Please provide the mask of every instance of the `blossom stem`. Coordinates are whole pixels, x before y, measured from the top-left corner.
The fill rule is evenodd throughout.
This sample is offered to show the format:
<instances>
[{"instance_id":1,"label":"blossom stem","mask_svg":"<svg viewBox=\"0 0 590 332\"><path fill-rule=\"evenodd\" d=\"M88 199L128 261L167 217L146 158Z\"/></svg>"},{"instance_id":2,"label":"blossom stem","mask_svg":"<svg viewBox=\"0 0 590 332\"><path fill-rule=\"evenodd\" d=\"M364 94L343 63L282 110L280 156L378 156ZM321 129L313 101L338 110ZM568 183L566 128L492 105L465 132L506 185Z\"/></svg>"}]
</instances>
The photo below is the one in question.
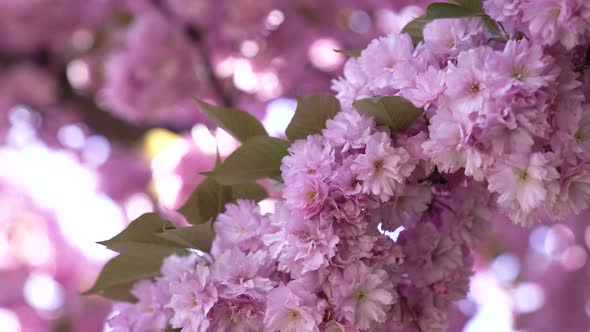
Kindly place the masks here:
<instances>
[{"instance_id":1,"label":"blossom stem","mask_svg":"<svg viewBox=\"0 0 590 332\"><path fill-rule=\"evenodd\" d=\"M401 309L405 309L409 314L412 320L412 321L418 332L423 332L423 331L420 326L416 315L412 310L409 305L407 301L407 299L402 293L399 287L398 288L397 286L396 291L399 297L403 308Z\"/></svg>"}]
</instances>

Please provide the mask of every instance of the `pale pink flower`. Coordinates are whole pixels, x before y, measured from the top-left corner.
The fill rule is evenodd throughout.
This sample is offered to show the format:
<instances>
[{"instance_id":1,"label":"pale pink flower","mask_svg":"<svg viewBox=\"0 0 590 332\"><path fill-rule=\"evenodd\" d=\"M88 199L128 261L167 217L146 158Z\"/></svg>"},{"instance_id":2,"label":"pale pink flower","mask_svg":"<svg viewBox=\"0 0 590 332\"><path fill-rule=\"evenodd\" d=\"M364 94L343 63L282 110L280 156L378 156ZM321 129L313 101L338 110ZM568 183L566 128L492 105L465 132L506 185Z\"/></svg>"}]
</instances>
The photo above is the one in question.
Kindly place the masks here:
<instances>
[{"instance_id":1,"label":"pale pink flower","mask_svg":"<svg viewBox=\"0 0 590 332\"><path fill-rule=\"evenodd\" d=\"M499 194L498 200L498 204L503 207L516 209L527 215L535 209L541 207L543 203L550 203L554 200L558 185L556 181L559 175L554 167L549 164L546 157L540 153L534 153L529 156L517 154L508 156L504 159L502 163L495 166L488 178L489 183L488 189Z\"/></svg>"},{"instance_id":2,"label":"pale pink flower","mask_svg":"<svg viewBox=\"0 0 590 332\"><path fill-rule=\"evenodd\" d=\"M387 313L398 297L390 278L384 270L372 268L366 265L362 261L358 261L345 267L342 273L332 275L329 280L332 288L332 294L334 301L336 319L343 319L362 330L369 330L378 323L383 323L387 317Z\"/></svg>"},{"instance_id":3,"label":"pale pink flower","mask_svg":"<svg viewBox=\"0 0 590 332\"><path fill-rule=\"evenodd\" d=\"M319 325L322 320L321 315L317 312L316 307L317 299L315 295L295 282L292 282L287 285L282 284L267 294L267 307L264 319L264 326L269 331L294 332L319 332Z\"/></svg>"},{"instance_id":4,"label":"pale pink flower","mask_svg":"<svg viewBox=\"0 0 590 332\"><path fill-rule=\"evenodd\" d=\"M184 281L176 283L172 286L173 292L170 303L165 306L170 309L175 313L170 321L171 325L176 328L182 328L183 331L188 331L203 332L207 331L209 324L208 313L216 302L218 298L217 290L212 283L209 268L203 264L198 264L191 278Z\"/></svg>"},{"instance_id":5,"label":"pale pink flower","mask_svg":"<svg viewBox=\"0 0 590 332\"><path fill-rule=\"evenodd\" d=\"M396 148L392 146L391 139L387 133L381 132L371 135L364 154L359 155L356 159L352 169L355 174L357 174L357 179L362 182L363 193L375 195L384 201L394 195L396 191L402 188L406 179L414 169L415 165L410 162L410 157L406 150L402 148Z\"/></svg>"},{"instance_id":6,"label":"pale pink flower","mask_svg":"<svg viewBox=\"0 0 590 332\"><path fill-rule=\"evenodd\" d=\"M358 59L358 63L370 79L370 85L373 90L379 90L387 88L397 63L410 58L414 47L411 38L406 34L399 34L395 33L390 35L373 40L362 52Z\"/></svg>"}]
</instances>

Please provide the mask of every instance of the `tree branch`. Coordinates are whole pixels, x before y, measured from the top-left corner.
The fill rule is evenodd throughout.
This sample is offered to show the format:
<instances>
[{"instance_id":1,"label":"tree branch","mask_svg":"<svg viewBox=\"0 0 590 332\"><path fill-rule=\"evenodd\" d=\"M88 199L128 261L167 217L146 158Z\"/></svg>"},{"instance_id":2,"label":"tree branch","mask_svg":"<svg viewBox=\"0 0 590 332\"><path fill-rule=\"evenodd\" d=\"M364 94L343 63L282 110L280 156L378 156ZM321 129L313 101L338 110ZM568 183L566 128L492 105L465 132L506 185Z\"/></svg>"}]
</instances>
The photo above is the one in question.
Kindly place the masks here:
<instances>
[{"instance_id":1,"label":"tree branch","mask_svg":"<svg viewBox=\"0 0 590 332\"><path fill-rule=\"evenodd\" d=\"M224 107L232 107L234 103L233 98L225 90L221 81L216 75L209 55L207 51L206 46L203 40L203 33L197 26L178 22L178 20L173 13L172 14L160 0L152 0L152 4L160 11L162 15L170 20L174 24L182 27L182 30L186 37L193 42L204 66L208 79L213 89L221 101Z\"/></svg>"}]
</instances>

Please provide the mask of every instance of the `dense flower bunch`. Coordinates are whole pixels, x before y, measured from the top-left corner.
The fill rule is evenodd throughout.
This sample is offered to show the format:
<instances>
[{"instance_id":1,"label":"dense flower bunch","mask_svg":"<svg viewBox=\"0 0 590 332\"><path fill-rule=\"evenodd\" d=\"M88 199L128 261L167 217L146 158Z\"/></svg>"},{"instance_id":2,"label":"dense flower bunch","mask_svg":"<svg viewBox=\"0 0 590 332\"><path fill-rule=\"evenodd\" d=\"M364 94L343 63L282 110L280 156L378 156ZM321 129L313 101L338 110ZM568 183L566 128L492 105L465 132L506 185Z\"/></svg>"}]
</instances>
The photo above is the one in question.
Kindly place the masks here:
<instances>
[{"instance_id":1,"label":"dense flower bunch","mask_svg":"<svg viewBox=\"0 0 590 332\"><path fill-rule=\"evenodd\" d=\"M284 200L278 203L274 214L261 215L256 204L244 200L228 205L225 213L220 215L215 224L216 236L210 256L168 257L162 268L162 276L154 282L143 281L135 285L134 294L141 302L121 305L121 313L110 322L116 328L141 331L146 325L165 328L168 322L187 331L255 331L265 329L271 331L367 330L404 331L415 329L417 324L426 331L443 331L446 326L446 309L451 302L463 298L467 292L472 263L469 248L482 235L493 204L484 188L461 176L439 185L424 179L424 174L432 170L412 148L421 137L394 135L377 129L373 121L351 111L343 111L327 123L323 135L309 136L307 140L296 141L283 162ZM404 229L397 242L379 230L391 231Z\"/></svg>"},{"instance_id":2,"label":"dense flower bunch","mask_svg":"<svg viewBox=\"0 0 590 332\"><path fill-rule=\"evenodd\" d=\"M214 224L216 235L210 254L167 257L161 269L161 277L136 283L133 292L139 302L119 305L119 314L110 321L116 331L176 328L193 331L446 331L448 305L466 296L473 264L471 249L486 235L487 223L500 213L525 226L546 219L561 219L586 209L590 200L587 97L588 83L578 72L584 69L579 55L586 52L590 27L590 5L582 1L498 1L485 1L484 8L504 31L494 37L479 18L435 20L424 27L423 40L415 46L409 34L394 34L374 40L358 57L347 61L344 76L333 83L344 109L327 121L322 132L293 142L281 166L283 183L282 198L276 204L274 213L262 215L255 203L243 200L227 205ZM403 131L366 114L356 101L370 97L376 105L387 96L403 97L425 112Z\"/></svg>"},{"instance_id":3,"label":"dense flower bunch","mask_svg":"<svg viewBox=\"0 0 590 332\"><path fill-rule=\"evenodd\" d=\"M360 97L397 94L406 98L418 107L425 107L427 121L419 128L428 138L422 145L423 153L441 172L452 173L463 170L466 175L487 185L489 191L496 194L501 211L518 224L530 224L547 214L553 219L561 219L572 214L578 214L588 206L589 152L587 144L588 103L584 94L583 82L576 71L576 55L586 50L590 28L590 4L577 1L546 1L541 12L532 9L538 2L489 1L484 3L494 18L504 23L510 13L511 40L490 40L480 19L435 20L424 28L424 42L414 48L409 36L396 34L374 40L358 59L351 59L346 65L345 76L334 84L340 99L349 104ZM552 36L553 31L562 31L575 40L570 41ZM538 20L548 23L539 26Z\"/></svg>"}]
</instances>

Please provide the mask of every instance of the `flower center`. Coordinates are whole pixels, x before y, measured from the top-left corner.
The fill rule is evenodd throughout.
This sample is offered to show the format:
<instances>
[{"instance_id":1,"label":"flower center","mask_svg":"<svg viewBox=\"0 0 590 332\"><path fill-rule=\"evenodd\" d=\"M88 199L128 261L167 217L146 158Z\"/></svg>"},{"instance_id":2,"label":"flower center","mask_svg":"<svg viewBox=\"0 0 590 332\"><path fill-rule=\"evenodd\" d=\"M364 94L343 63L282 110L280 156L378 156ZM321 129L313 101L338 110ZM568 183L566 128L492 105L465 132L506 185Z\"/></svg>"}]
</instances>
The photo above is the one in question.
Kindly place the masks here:
<instances>
[{"instance_id":1,"label":"flower center","mask_svg":"<svg viewBox=\"0 0 590 332\"><path fill-rule=\"evenodd\" d=\"M367 295L364 291L360 291L356 293L356 298L358 302L363 302L367 300Z\"/></svg>"},{"instance_id":2,"label":"flower center","mask_svg":"<svg viewBox=\"0 0 590 332\"><path fill-rule=\"evenodd\" d=\"M579 143L585 140L585 136L581 131L577 131L574 135L574 137L578 143Z\"/></svg>"},{"instance_id":3,"label":"flower center","mask_svg":"<svg viewBox=\"0 0 590 332\"><path fill-rule=\"evenodd\" d=\"M295 321L299 320L300 316L301 316L299 312L295 310L291 310L288 315L288 317L291 321Z\"/></svg>"},{"instance_id":4,"label":"flower center","mask_svg":"<svg viewBox=\"0 0 590 332\"><path fill-rule=\"evenodd\" d=\"M375 169L377 172L381 172L383 168L384 165L382 160L378 160L380 161L376 161L374 167L375 165Z\"/></svg>"},{"instance_id":5,"label":"flower center","mask_svg":"<svg viewBox=\"0 0 590 332\"><path fill-rule=\"evenodd\" d=\"M514 68L512 75L513 77L514 78L519 81L524 81L524 80L526 76L526 70L523 68Z\"/></svg>"},{"instance_id":6,"label":"flower center","mask_svg":"<svg viewBox=\"0 0 590 332\"><path fill-rule=\"evenodd\" d=\"M193 300L192 302L193 306L198 306L199 304L199 300L197 296L195 296L194 295Z\"/></svg>"},{"instance_id":7,"label":"flower center","mask_svg":"<svg viewBox=\"0 0 590 332\"><path fill-rule=\"evenodd\" d=\"M308 197L310 200L314 200L317 196L318 192L314 190L309 192L308 193Z\"/></svg>"},{"instance_id":8,"label":"flower center","mask_svg":"<svg viewBox=\"0 0 590 332\"><path fill-rule=\"evenodd\" d=\"M561 9L559 8L555 8L551 10L550 11L550 15L556 18L560 16L561 12Z\"/></svg>"},{"instance_id":9,"label":"flower center","mask_svg":"<svg viewBox=\"0 0 590 332\"><path fill-rule=\"evenodd\" d=\"M469 90L472 93L479 93L480 91L480 86L478 82L475 82L470 85Z\"/></svg>"},{"instance_id":10,"label":"flower center","mask_svg":"<svg viewBox=\"0 0 590 332\"><path fill-rule=\"evenodd\" d=\"M455 39L454 37L450 39L448 43L448 47L451 48L453 48L455 45Z\"/></svg>"},{"instance_id":11,"label":"flower center","mask_svg":"<svg viewBox=\"0 0 590 332\"><path fill-rule=\"evenodd\" d=\"M521 182L525 182L529 178L529 174L525 171L520 171L519 173L518 171L517 177Z\"/></svg>"}]
</instances>

